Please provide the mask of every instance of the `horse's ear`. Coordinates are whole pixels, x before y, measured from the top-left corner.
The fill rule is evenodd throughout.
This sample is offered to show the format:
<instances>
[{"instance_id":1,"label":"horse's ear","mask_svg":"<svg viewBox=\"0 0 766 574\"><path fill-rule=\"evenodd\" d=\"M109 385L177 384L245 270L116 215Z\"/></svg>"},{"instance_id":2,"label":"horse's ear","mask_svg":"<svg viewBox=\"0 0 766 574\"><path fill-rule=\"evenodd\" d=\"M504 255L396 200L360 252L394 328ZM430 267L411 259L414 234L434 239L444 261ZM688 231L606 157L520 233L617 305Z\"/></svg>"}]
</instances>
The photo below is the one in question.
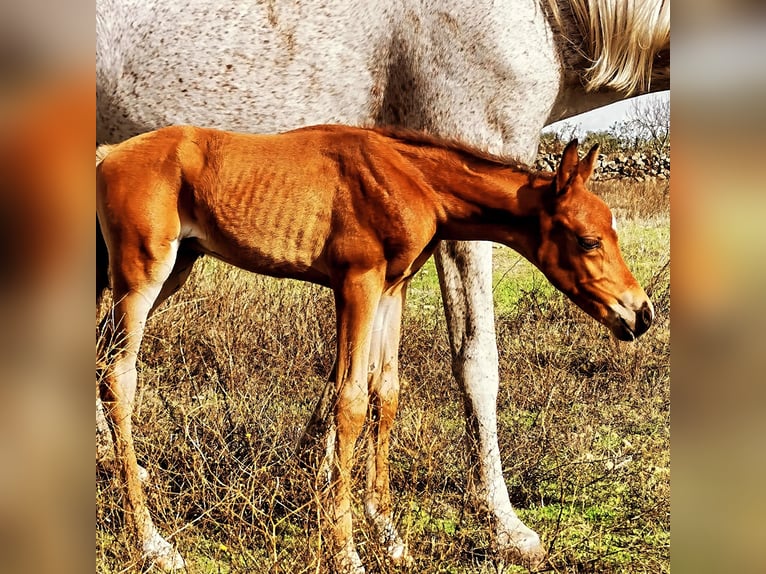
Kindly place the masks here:
<instances>
[{"instance_id":1,"label":"horse's ear","mask_svg":"<svg viewBox=\"0 0 766 574\"><path fill-rule=\"evenodd\" d=\"M599 144L597 143L592 147L588 153L579 163L578 172L582 179L583 183L587 182L592 175L595 169L597 158L598 160Z\"/></svg>"},{"instance_id":2,"label":"horse's ear","mask_svg":"<svg viewBox=\"0 0 766 574\"><path fill-rule=\"evenodd\" d=\"M561 161L557 170L556 177L556 193L559 194L563 192L578 169L579 158L578 153L578 140L574 139L567 144L564 150Z\"/></svg>"}]
</instances>

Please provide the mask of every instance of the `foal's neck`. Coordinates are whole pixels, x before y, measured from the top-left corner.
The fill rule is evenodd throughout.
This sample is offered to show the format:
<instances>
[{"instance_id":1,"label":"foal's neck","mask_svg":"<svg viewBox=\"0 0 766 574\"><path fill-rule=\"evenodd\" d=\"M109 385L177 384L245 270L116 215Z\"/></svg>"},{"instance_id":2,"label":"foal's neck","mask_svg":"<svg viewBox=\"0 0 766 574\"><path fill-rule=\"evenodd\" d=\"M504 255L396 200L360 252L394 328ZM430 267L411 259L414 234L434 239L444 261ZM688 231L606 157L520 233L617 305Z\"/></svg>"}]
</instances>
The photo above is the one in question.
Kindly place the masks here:
<instances>
[{"instance_id":1,"label":"foal's neck","mask_svg":"<svg viewBox=\"0 0 766 574\"><path fill-rule=\"evenodd\" d=\"M400 142L397 147L418 169L437 199L439 216L439 239L498 241L514 247L522 247L514 238L536 226L540 212L544 207L544 191L552 186L553 174L531 170L520 163L508 162L486 155L479 154L457 144L441 144L437 141L432 145L419 141L414 143Z\"/></svg>"}]
</instances>

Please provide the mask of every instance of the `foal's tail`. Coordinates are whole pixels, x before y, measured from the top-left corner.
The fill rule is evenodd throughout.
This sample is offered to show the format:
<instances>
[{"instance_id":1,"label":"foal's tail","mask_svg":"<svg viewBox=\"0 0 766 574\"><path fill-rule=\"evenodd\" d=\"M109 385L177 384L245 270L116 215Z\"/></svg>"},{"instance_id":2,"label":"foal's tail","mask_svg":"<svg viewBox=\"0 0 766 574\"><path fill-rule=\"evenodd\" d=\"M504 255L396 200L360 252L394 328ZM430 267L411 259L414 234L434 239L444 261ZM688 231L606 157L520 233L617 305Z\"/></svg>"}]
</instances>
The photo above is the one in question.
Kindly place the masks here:
<instances>
[{"instance_id":1,"label":"foal's tail","mask_svg":"<svg viewBox=\"0 0 766 574\"><path fill-rule=\"evenodd\" d=\"M96 305L99 305L104 292L109 287L108 266L109 262L107 246L104 239L97 217L96 226ZM98 167L112 150L117 146L105 144L97 147L96 152L96 167Z\"/></svg>"},{"instance_id":2,"label":"foal's tail","mask_svg":"<svg viewBox=\"0 0 766 574\"><path fill-rule=\"evenodd\" d=\"M98 146L96 150L96 166L100 165L107 156L113 149L117 147L116 144L103 144Z\"/></svg>"}]
</instances>

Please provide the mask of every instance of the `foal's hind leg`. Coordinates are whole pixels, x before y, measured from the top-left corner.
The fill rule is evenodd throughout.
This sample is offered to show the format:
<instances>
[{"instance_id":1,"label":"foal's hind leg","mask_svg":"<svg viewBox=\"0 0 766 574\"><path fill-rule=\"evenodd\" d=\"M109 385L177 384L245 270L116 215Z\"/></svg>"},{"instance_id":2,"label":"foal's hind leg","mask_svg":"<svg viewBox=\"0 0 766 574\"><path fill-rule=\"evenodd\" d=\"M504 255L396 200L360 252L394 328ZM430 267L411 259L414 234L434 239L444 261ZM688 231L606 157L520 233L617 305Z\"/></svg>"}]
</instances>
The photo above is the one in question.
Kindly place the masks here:
<instances>
[{"instance_id":1,"label":"foal's hind leg","mask_svg":"<svg viewBox=\"0 0 766 574\"><path fill-rule=\"evenodd\" d=\"M126 522L131 525L141 544L143 557L165 570L184 568L184 561L178 552L159 534L150 517L140 479L138 465L133 443L131 418L135 402L137 382L136 360L146 320L173 271L178 244L166 237L140 237L136 231L122 229L118 240L110 244L112 282L115 304L110 326L114 333L112 354L107 364L102 396L113 429L118 463L121 467L124 482Z\"/></svg>"},{"instance_id":2,"label":"foal's hind leg","mask_svg":"<svg viewBox=\"0 0 766 574\"><path fill-rule=\"evenodd\" d=\"M187 248L182 244L178 250L175 263L172 272L164 283L149 315L170 296L180 288L189 276L195 261L201 256L196 252ZM97 391L96 402L96 424L97 430L96 447L96 463L109 470L115 472L116 456L111 429L107 421L102 401L99 393ZM142 483L147 483L149 479L149 473L143 466L138 465L139 476ZM113 320L108 314L101 323L99 332L105 334L108 330L106 326L108 321Z\"/></svg>"},{"instance_id":3,"label":"foal's hind leg","mask_svg":"<svg viewBox=\"0 0 766 574\"><path fill-rule=\"evenodd\" d=\"M377 310L373 330L369 364L370 372L370 382L369 386L371 423L368 436L367 481L365 500L365 513L374 525L381 541L385 546L388 555L396 564L409 559L407 547L396 530L393 522L389 480L389 444L390 432L397 412L399 391L398 358L402 313L404 304L406 285L402 285L382 297Z\"/></svg>"},{"instance_id":4,"label":"foal's hind leg","mask_svg":"<svg viewBox=\"0 0 766 574\"><path fill-rule=\"evenodd\" d=\"M337 359L332 368L331 374L326 383L309 421L297 445L296 453L302 464L309 468L317 469L317 477L322 488L328 487L331 479L331 467L336 435L334 422L331 413L335 398L335 375L337 368ZM320 454L319 448L323 449Z\"/></svg>"},{"instance_id":5,"label":"foal's hind leg","mask_svg":"<svg viewBox=\"0 0 766 574\"><path fill-rule=\"evenodd\" d=\"M112 436L112 430L107 420L103 403L100 394L100 390L97 386L96 407L96 460L97 464L111 473L118 473L116 456L114 442ZM149 480L149 474L146 468L139 464L138 468L139 478L145 485Z\"/></svg>"}]
</instances>

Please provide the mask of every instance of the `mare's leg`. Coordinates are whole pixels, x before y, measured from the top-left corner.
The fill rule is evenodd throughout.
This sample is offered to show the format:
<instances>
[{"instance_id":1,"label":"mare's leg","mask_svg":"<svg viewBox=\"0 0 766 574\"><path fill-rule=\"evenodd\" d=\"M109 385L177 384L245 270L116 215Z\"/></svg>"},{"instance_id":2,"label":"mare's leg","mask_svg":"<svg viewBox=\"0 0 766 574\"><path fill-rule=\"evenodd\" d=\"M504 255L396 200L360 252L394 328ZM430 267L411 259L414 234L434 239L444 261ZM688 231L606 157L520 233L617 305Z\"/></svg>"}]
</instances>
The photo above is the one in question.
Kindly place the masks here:
<instances>
[{"instance_id":1,"label":"mare's leg","mask_svg":"<svg viewBox=\"0 0 766 574\"><path fill-rule=\"evenodd\" d=\"M110 250L112 284L115 303L109 320L105 321L104 328L112 331L110 355L106 362L106 371L101 392L107 416L111 419L117 462L122 472L125 491L125 522L131 526L141 545L143 557L166 571L184 567L183 558L159 533L151 520L142 486L132 435L132 414L135 404L137 382L136 361L147 317L154 306L173 270L178 246L174 236L174 226L170 225L168 230L152 228L148 235L142 235L134 228L121 228L117 222L112 229L113 233L105 233Z\"/></svg>"},{"instance_id":2,"label":"mare's leg","mask_svg":"<svg viewBox=\"0 0 766 574\"><path fill-rule=\"evenodd\" d=\"M355 548L352 537L351 480L354 446L363 426L368 406L368 361L373 320L384 282L384 271L375 269L361 272L350 271L334 285L338 328L336 368L336 400L334 410L335 430L335 452L329 496L331 505L333 556L336 570L345 573L363 573L364 569Z\"/></svg>"},{"instance_id":3,"label":"mare's leg","mask_svg":"<svg viewBox=\"0 0 766 574\"><path fill-rule=\"evenodd\" d=\"M513 510L503 476L497 434L496 404L499 383L497 346L494 327L494 313L492 293L492 270L491 243L478 243L442 242L436 253L436 260L447 320L453 365L453 373L463 390L470 453L472 486L480 508L489 513L493 523L494 542L510 559L523 561L534 566L541 562L545 554L538 535L521 522Z\"/></svg>"},{"instance_id":4,"label":"mare's leg","mask_svg":"<svg viewBox=\"0 0 766 574\"><path fill-rule=\"evenodd\" d=\"M389 436L397 412L399 392L398 359L402 314L405 298L406 284L395 287L394 291L383 295L377 309L373 330L369 361L370 377L369 389L370 398L371 427L368 436L367 481L365 501L365 512L376 528L381 541L385 546L389 556L395 563L408 559L407 548L393 524L389 479Z\"/></svg>"}]
</instances>

